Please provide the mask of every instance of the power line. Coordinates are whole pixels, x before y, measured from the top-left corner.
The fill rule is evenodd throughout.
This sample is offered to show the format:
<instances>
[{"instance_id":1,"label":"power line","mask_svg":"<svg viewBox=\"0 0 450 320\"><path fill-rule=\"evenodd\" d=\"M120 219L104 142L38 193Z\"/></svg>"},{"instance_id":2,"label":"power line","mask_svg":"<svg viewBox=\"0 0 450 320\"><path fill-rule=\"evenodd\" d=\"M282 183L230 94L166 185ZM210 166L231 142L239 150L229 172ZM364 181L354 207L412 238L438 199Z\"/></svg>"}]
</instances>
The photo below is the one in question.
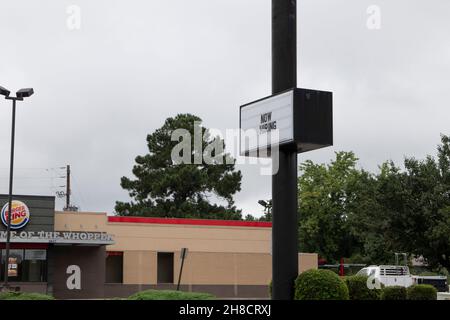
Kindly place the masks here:
<instances>
[{"instance_id":1,"label":"power line","mask_svg":"<svg viewBox=\"0 0 450 320\"><path fill-rule=\"evenodd\" d=\"M80 200L83 207L86 203L84 195L83 195L75 178L70 170L70 166L55 166L53 167L32 167L14 168L18 171L26 171L15 176L14 180L19 182L15 184L15 189L20 193L25 193L25 190L33 192L45 190L48 193L55 195L59 203L63 197L67 199L64 207L73 210L78 208L71 203L70 199L73 193L70 183L71 178L72 178L77 191L74 195L76 199ZM7 179L9 176L0 175L0 179ZM0 172L3 170L9 170L9 168L0 168ZM35 171L34 175L29 175L30 171ZM44 175L48 176L39 176L39 174ZM61 179L65 179L65 183Z\"/></svg>"},{"instance_id":2,"label":"power line","mask_svg":"<svg viewBox=\"0 0 450 320\"><path fill-rule=\"evenodd\" d=\"M78 180L76 179L74 174L72 172L72 177L75 187L76 185L76 190L78 190L78 193L80 197L81 203L81 204L85 209L85 203L86 205L85 199L81 190L83 189L79 188L79 184L77 182Z\"/></svg>"}]
</instances>

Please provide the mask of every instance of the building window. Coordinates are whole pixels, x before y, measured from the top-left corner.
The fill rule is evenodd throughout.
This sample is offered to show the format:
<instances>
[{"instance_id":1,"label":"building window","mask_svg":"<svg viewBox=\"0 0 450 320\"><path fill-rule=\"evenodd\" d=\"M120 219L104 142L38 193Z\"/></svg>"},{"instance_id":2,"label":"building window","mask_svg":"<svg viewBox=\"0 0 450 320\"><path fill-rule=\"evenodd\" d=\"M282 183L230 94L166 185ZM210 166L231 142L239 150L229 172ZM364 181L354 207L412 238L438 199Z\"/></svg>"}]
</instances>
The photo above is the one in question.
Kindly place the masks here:
<instances>
[{"instance_id":1,"label":"building window","mask_svg":"<svg viewBox=\"0 0 450 320\"><path fill-rule=\"evenodd\" d=\"M157 283L160 284L173 284L174 282L174 253L161 252L157 252Z\"/></svg>"},{"instance_id":2,"label":"building window","mask_svg":"<svg viewBox=\"0 0 450 320\"><path fill-rule=\"evenodd\" d=\"M106 264L105 281L107 283L123 283L123 252L107 252Z\"/></svg>"},{"instance_id":3,"label":"building window","mask_svg":"<svg viewBox=\"0 0 450 320\"><path fill-rule=\"evenodd\" d=\"M10 249L9 270L9 281L14 282L47 282L47 250L21 249ZM4 280L5 261L6 255L6 251L4 248L1 252L1 266L0 277L3 282Z\"/></svg>"}]
</instances>

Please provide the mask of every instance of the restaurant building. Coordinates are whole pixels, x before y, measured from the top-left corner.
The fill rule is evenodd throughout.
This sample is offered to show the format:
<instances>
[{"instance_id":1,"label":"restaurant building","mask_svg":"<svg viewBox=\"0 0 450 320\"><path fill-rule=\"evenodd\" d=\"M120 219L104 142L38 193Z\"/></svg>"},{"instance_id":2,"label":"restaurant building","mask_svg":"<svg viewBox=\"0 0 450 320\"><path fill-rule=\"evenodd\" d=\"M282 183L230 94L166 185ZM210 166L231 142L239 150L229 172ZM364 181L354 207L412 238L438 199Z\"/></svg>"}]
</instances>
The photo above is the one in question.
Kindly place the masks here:
<instances>
[{"instance_id":1,"label":"restaurant building","mask_svg":"<svg viewBox=\"0 0 450 320\"><path fill-rule=\"evenodd\" d=\"M182 291L208 292L222 298L268 298L268 284L271 279L271 223L238 221L127 217L109 216L105 213L85 212L55 212L55 197L33 196L15 196L13 206L13 231L8 273L11 285L23 291L47 293L61 299L126 297L136 292L147 289L176 289L179 278ZM317 267L317 254L300 253L299 258L299 272ZM5 251L6 227L0 223L1 270L2 282L5 268ZM2 222L6 222L7 212L7 196L0 195L0 203ZM182 250L185 258L182 264ZM180 270L183 263L182 273L180 279Z\"/></svg>"}]
</instances>

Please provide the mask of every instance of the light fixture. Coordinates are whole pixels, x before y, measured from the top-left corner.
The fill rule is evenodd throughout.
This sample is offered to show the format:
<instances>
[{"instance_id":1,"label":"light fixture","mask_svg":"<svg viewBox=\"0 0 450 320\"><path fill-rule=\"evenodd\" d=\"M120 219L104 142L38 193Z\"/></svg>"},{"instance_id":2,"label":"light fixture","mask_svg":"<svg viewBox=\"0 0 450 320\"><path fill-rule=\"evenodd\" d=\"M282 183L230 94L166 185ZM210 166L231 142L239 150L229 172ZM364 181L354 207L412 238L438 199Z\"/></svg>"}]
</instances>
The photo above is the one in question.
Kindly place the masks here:
<instances>
[{"instance_id":1,"label":"light fixture","mask_svg":"<svg viewBox=\"0 0 450 320\"><path fill-rule=\"evenodd\" d=\"M9 97L10 93L10 91L5 88L1 86L0 87L0 95L2 95L6 97Z\"/></svg>"},{"instance_id":2,"label":"light fixture","mask_svg":"<svg viewBox=\"0 0 450 320\"><path fill-rule=\"evenodd\" d=\"M30 97L34 92L33 88L23 88L25 89L20 89L16 94L17 98L21 98Z\"/></svg>"}]
</instances>

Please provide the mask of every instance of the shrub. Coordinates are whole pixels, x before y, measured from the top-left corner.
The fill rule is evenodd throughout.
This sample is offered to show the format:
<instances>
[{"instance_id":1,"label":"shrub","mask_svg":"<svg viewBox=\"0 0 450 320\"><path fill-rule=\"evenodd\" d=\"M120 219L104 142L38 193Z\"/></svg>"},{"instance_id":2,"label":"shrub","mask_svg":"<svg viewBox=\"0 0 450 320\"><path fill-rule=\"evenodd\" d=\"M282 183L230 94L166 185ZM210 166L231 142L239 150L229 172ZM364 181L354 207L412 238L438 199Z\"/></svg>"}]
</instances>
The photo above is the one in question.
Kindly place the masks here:
<instances>
[{"instance_id":1,"label":"shrub","mask_svg":"<svg viewBox=\"0 0 450 320\"><path fill-rule=\"evenodd\" d=\"M419 276L440 276L440 274L436 272L424 271L426 272L423 272L419 273Z\"/></svg>"},{"instance_id":2,"label":"shrub","mask_svg":"<svg viewBox=\"0 0 450 320\"><path fill-rule=\"evenodd\" d=\"M295 281L295 300L349 300L349 294L348 289L344 282L341 280L337 274L329 270L309 270L300 274Z\"/></svg>"},{"instance_id":3,"label":"shrub","mask_svg":"<svg viewBox=\"0 0 450 320\"><path fill-rule=\"evenodd\" d=\"M55 299L51 296L43 294L37 293L14 292L2 292L4 293L0 293L0 300L53 300Z\"/></svg>"},{"instance_id":4,"label":"shrub","mask_svg":"<svg viewBox=\"0 0 450 320\"><path fill-rule=\"evenodd\" d=\"M418 285L414 285L408 288L407 291L407 299L410 300L437 300L437 292L436 288L431 285L425 284L420 284Z\"/></svg>"},{"instance_id":5,"label":"shrub","mask_svg":"<svg viewBox=\"0 0 450 320\"><path fill-rule=\"evenodd\" d=\"M347 286L349 293L349 300L380 300L380 290L376 289L371 289L367 286L367 282L368 278L367 276L356 275L354 276L345 277L344 281Z\"/></svg>"},{"instance_id":6,"label":"shrub","mask_svg":"<svg viewBox=\"0 0 450 320\"><path fill-rule=\"evenodd\" d=\"M269 284L268 291L269 289L269 297L272 298L272 288L273 284L272 283L272 279Z\"/></svg>"},{"instance_id":7,"label":"shrub","mask_svg":"<svg viewBox=\"0 0 450 320\"><path fill-rule=\"evenodd\" d=\"M397 286L387 286L389 287L384 287L381 291L381 300L406 300L407 298L407 292L405 287Z\"/></svg>"},{"instance_id":8,"label":"shrub","mask_svg":"<svg viewBox=\"0 0 450 320\"><path fill-rule=\"evenodd\" d=\"M201 293L187 292L168 290L145 290L147 291L142 291L134 294L127 298L130 300L211 300L216 298L212 295L207 293Z\"/></svg>"}]
</instances>

